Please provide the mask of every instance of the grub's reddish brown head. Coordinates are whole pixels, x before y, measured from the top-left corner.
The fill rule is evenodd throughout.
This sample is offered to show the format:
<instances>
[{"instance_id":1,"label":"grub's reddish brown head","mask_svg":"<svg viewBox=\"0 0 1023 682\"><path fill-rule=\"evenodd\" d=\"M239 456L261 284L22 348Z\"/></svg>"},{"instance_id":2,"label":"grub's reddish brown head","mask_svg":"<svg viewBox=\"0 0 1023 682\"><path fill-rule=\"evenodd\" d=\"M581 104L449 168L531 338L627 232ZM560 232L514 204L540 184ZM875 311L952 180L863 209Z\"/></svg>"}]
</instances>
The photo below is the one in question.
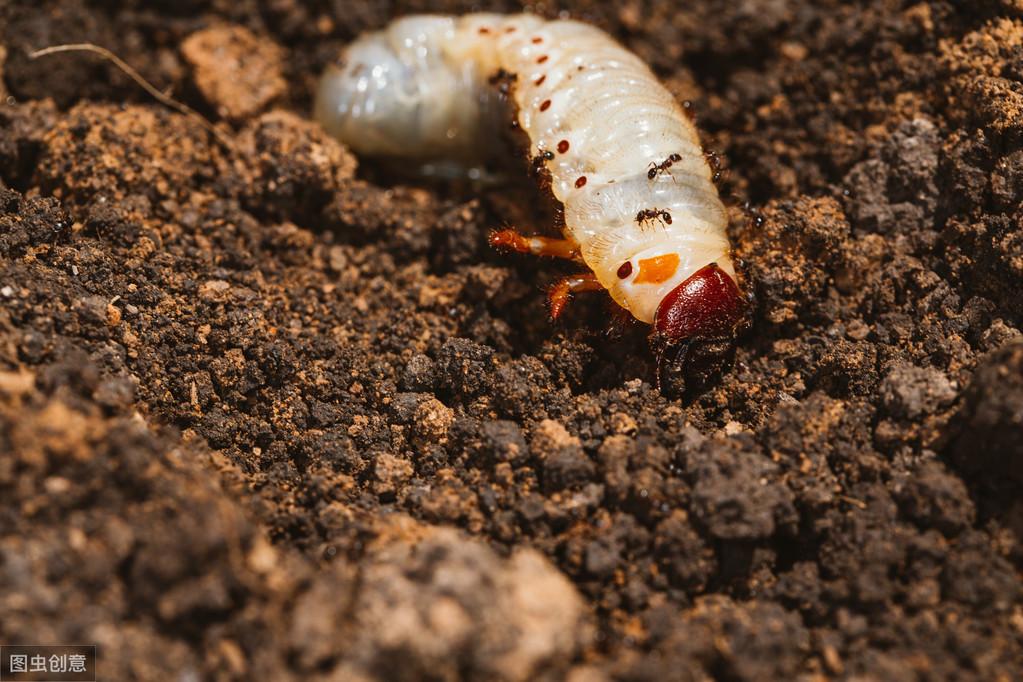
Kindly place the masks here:
<instances>
[{"instance_id":1,"label":"grub's reddish brown head","mask_svg":"<svg viewBox=\"0 0 1023 682\"><path fill-rule=\"evenodd\" d=\"M750 301L740 290L735 280L714 262L696 272L668 293L657 307L650 341L658 358L658 383L666 393L677 394L699 388L727 367L734 355L735 339L746 321Z\"/></svg>"}]
</instances>

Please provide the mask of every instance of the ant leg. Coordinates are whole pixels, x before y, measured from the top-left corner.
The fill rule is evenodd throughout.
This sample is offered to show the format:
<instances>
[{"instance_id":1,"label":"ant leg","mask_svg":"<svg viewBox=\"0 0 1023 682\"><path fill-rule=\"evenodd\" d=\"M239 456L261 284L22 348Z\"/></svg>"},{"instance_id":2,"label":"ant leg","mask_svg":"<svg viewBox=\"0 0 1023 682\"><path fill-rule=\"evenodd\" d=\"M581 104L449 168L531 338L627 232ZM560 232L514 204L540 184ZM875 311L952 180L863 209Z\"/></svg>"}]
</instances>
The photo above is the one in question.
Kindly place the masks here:
<instances>
[{"instance_id":1,"label":"ant leg","mask_svg":"<svg viewBox=\"0 0 1023 682\"><path fill-rule=\"evenodd\" d=\"M592 272L564 277L551 286L548 293L549 311L552 319L556 321L574 294L589 291L600 291L605 289Z\"/></svg>"},{"instance_id":2,"label":"ant leg","mask_svg":"<svg viewBox=\"0 0 1023 682\"><path fill-rule=\"evenodd\" d=\"M490 232L489 242L492 247L499 250L574 260L580 260L579 245L574 241L566 239L558 239L540 236L525 236L513 229Z\"/></svg>"}]
</instances>

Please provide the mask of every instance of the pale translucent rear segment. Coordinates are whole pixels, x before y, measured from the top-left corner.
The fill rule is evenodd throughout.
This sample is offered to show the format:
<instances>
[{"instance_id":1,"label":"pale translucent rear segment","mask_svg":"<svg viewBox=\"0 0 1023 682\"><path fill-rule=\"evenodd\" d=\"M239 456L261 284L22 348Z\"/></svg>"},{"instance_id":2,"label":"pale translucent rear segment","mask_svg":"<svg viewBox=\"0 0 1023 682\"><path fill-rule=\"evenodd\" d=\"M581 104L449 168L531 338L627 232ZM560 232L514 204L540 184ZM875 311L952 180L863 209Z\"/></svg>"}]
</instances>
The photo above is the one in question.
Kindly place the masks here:
<instances>
[{"instance_id":1,"label":"pale translucent rear segment","mask_svg":"<svg viewBox=\"0 0 1023 682\"><path fill-rule=\"evenodd\" d=\"M434 16L416 16L396 20L384 30L362 36L347 48L338 63L329 67L321 80L315 103L315 116L329 132L360 154L420 159L450 158L474 160L484 135L489 134L498 106L494 92L482 83L477 63L471 60L455 61L446 58L442 47L457 41L457 21L450 17Z\"/></svg>"}]
</instances>

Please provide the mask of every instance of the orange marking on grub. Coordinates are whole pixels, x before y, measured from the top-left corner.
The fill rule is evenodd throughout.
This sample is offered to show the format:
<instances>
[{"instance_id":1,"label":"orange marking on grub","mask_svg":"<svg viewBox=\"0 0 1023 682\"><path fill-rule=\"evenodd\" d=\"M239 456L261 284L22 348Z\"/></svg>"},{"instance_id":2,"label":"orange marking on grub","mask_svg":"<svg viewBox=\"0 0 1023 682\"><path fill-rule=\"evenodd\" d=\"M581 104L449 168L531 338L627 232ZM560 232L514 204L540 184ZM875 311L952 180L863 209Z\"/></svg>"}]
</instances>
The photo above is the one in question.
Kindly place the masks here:
<instances>
[{"instance_id":1,"label":"orange marking on grub","mask_svg":"<svg viewBox=\"0 0 1023 682\"><path fill-rule=\"evenodd\" d=\"M674 275L681 261L677 253L670 253L647 259L643 259L639 261L639 274L636 276L635 283L650 283L657 284L665 282Z\"/></svg>"}]
</instances>

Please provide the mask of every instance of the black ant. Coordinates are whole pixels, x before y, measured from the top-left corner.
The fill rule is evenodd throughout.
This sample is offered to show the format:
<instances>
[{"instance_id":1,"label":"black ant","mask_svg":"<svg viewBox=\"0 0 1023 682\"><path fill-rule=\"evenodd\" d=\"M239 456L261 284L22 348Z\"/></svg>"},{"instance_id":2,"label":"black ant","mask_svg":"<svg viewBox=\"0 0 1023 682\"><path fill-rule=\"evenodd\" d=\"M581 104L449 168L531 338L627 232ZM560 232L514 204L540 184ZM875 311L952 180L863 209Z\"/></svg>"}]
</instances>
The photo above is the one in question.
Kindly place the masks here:
<instances>
[{"instance_id":1,"label":"black ant","mask_svg":"<svg viewBox=\"0 0 1023 682\"><path fill-rule=\"evenodd\" d=\"M722 160L719 154L713 151L705 151L704 155L713 174L712 181L716 183L718 182L724 173Z\"/></svg>"},{"instance_id":2,"label":"black ant","mask_svg":"<svg viewBox=\"0 0 1023 682\"><path fill-rule=\"evenodd\" d=\"M651 162L647 175L648 179L652 180L660 173L666 173L670 174L669 170L672 165L682 160L681 154L676 153L672 153L666 160L659 164Z\"/></svg>"},{"instance_id":3,"label":"black ant","mask_svg":"<svg viewBox=\"0 0 1023 682\"><path fill-rule=\"evenodd\" d=\"M539 176L545 173L550 173L546 166L546 162L552 160L554 156L553 152L546 150L540 150L538 154L531 159L532 171L534 175Z\"/></svg>"},{"instance_id":4,"label":"black ant","mask_svg":"<svg viewBox=\"0 0 1023 682\"><path fill-rule=\"evenodd\" d=\"M509 72L502 68L489 78L490 85L495 86L498 91L503 98L507 98L512 88L515 84L517 80L517 75Z\"/></svg>"},{"instance_id":5,"label":"black ant","mask_svg":"<svg viewBox=\"0 0 1023 682\"><path fill-rule=\"evenodd\" d=\"M663 223L668 225L672 224L672 218L670 213L666 210L659 209L653 208L655 209L644 209L638 212L636 216L636 222L641 223L650 220L658 219Z\"/></svg>"}]
</instances>

